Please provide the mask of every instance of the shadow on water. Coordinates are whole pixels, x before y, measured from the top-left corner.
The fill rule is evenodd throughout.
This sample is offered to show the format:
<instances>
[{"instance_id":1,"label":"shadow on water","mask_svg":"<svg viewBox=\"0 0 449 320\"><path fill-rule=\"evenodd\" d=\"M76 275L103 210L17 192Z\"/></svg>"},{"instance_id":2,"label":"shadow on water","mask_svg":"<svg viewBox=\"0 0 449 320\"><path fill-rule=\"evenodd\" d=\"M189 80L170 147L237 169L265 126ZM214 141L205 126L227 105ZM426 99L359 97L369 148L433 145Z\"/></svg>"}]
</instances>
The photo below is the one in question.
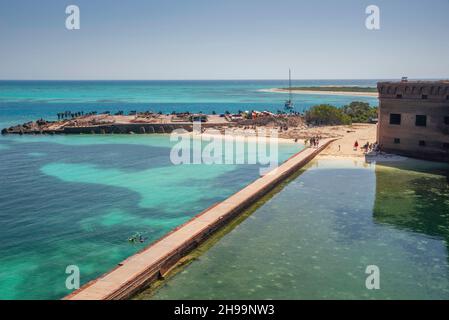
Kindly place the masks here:
<instances>
[{"instance_id":1,"label":"shadow on water","mask_svg":"<svg viewBox=\"0 0 449 320\"><path fill-rule=\"evenodd\" d=\"M442 163L436 163L412 160L401 162L379 163L376 167L376 196L373 214L375 222L388 224L411 231L425 234L432 237L440 237L448 240L449 214L448 210L449 200L449 165ZM397 174L404 170L407 170L407 174Z\"/></svg>"},{"instance_id":2,"label":"shadow on water","mask_svg":"<svg viewBox=\"0 0 449 320\"><path fill-rule=\"evenodd\" d=\"M438 163L414 160L408 160L403 162L382 163L376 166L376 195L373 213L373 221L380 224L392 226L397 229L404 230L424 235L439 240L443 240L447 253L449 250L449 165L444 163Z\"/></svg>"}]
</instances>

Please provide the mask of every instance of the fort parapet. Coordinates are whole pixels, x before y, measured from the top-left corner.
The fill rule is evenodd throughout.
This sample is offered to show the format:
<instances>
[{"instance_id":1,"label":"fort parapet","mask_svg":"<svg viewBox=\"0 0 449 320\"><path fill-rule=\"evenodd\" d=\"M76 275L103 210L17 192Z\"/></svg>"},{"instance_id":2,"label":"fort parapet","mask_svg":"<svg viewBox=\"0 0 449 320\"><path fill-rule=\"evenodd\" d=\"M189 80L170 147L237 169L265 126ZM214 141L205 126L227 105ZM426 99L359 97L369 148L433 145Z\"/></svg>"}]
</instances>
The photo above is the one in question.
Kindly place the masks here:
<instances>
[{"instance_id":1,"label":"fort parapet","mask_svg":"<svg viewBox=\"0 0 449 320\"><path fill-rule=\"evenodd\" d=\"M449 81L404 81L396 82L378 82L379 102L379 118L377 140L384 151L417 158L440 161L449 161Z\"/></svg>"}]
</instances>

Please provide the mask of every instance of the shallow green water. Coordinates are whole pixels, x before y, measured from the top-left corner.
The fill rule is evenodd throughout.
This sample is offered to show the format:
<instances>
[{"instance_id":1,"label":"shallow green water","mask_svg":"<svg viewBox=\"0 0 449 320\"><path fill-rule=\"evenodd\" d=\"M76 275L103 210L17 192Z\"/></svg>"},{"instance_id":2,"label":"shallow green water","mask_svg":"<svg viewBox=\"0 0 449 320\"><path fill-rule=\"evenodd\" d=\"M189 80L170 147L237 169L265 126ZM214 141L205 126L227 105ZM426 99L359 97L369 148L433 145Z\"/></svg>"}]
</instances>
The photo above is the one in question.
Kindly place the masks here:
<instances>
[{"instance_id":1,"label":"shallow green water","mask_svg":"<svg viewBox=\"0 0 449 320\"><path fill-rule=\"evenodd\" d=\"M173 165L170 161L170 150L174 143L169 141L169 135L101 136L0 136L0 299L37 299L60 298L71 292L65 286L67 265L76 265L81 269L81 285L115 267L118 263L213 204L226 198L259 177L259 165ZM301 145L279 145L280 161L284 160L301 149ZM127 239L136 232L141 232L146 239L144 243L130 244Z\"/></svg>"},{"instance_id":2,"label":"shallow green water","mask_svg":"<svg viewBox=\"0 0 449 320\"><path fill-rule=\"evenodd\" d=\"M382 165L367 165L360 161L344 160L317 160L310 164L302 174L271 199L196 261L162 287L153 298L158 299L449 299L449 266L448 262L449 208L448 165L409 160ZM380 290L369 290L365 288L366 272L367 265L377 265L380 270Z\"/></svg>"}]
</instances>

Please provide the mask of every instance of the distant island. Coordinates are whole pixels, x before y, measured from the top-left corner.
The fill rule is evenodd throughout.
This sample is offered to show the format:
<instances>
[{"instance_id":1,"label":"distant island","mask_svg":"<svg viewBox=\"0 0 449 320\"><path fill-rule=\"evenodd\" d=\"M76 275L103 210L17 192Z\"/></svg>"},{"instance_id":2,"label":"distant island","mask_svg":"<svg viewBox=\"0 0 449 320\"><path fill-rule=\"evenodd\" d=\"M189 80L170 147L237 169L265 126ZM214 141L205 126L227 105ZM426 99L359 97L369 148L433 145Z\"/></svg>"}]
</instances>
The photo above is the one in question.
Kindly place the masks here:
<instances>
[{"instance_id":1,"label":"distant island","mask_svg":"<svg viewBox=\"0 0 449 320\"><path fill-rule=\"evenodd\" d=\"M307 87L292 87L291 89L293 94L310 94L333 95L338 95L359 96L378 97L377 88L373 87L347 86L309 86ZM264 89L260 91L266 92L270 92L285 93L289 91L289 88L274 88L270 89Z\"/></svg>"},{"instance_id":2,"label":"distant island","mask_svg":"<svg viewBox=\"0 0 449 320\"><path fill-rule=\"evenodd\" d=\"M377 93L377 88L373 87L369 87L349 86L317 86L313 87L292 87L292 90L313 91L326 91L345 92L373 92ZM288 88L281 88L284 90L288 90Z\"/></svg>"}]
</instances>

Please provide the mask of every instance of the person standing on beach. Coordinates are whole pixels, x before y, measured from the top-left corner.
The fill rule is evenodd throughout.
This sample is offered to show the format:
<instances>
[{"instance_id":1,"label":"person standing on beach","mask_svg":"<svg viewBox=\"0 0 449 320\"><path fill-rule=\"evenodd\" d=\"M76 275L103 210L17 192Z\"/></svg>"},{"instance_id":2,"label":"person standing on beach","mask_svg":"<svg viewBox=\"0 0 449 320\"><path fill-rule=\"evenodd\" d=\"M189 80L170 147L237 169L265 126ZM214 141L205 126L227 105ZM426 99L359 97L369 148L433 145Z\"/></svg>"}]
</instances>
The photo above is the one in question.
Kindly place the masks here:
<instances>
[{"instance_id":1,"label":"person standing on beach","mask_svg":"<svg viewBox=\"0 0 449 320\"><path fill-rule=\"evenodd\" d=\"M354 151L357 151L358 147L358 141L356 140L354 144Z\"/></svg>"},{"instance_id":2,"label":"person standing on beach","mask_svg":"<svg viewBox=\"0 0 449 320\"><path fill-rule=\"evenodd\" d=\"M364 144L365 153L368 153L370 143L369 145L369 142L366 142L365 146Z\"/></svg>"}]
</instances>

